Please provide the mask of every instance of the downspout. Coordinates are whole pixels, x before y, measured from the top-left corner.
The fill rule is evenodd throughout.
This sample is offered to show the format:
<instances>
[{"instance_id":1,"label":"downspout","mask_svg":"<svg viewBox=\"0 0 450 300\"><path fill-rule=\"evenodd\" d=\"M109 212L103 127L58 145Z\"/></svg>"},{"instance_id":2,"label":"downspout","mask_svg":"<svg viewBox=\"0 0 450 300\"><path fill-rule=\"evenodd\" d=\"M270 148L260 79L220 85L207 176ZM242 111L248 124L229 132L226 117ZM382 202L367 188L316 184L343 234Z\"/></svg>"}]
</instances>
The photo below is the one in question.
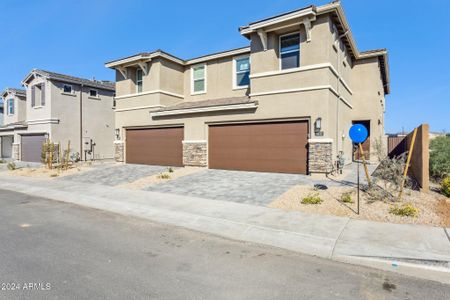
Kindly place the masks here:
<instances>
[{"instance_id":1,"label":"downspout","mask_svg":"<svg viewBox=\"0 0 450 300\"><path fill-rule=\"evenodd\" d=\"M84 85L82 84L80 84L80 160L83 161L83 124L82 126L83 116L83 89ZM85 157L84 157L85 160L87 158Z\"/></svg>"},{"instance_id":2,"label":"downspout","mask_svg":"<svg viewBox=\"0 0 450 300\"><path fill-rule=\"evenodd\" d=\"M340 91L341 69L340 64L341 66L340 55L340 44L341 38L345 37L348 33L350 31L346 30L343 34L339 36L337 40L338 42L337 49L338 47L337 56L337 71L338 75L337 82L337 92L338 96L336 108L336 155L339 155L339 117L340 97L341 99Z\"/></svg>"}]
</instances>

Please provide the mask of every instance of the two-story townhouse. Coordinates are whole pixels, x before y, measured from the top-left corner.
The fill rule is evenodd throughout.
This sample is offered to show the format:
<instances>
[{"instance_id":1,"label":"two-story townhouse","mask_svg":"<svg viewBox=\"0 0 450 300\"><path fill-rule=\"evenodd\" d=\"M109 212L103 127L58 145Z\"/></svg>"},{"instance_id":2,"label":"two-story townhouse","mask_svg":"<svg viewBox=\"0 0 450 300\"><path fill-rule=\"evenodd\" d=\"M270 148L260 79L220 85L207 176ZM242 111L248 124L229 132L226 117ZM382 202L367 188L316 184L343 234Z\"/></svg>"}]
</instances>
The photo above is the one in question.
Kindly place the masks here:
<instances>
[{"instance_id":1,"label":"two-story townhouse","mask_svg":"<svg viewBox=\"0 0 450 300\"><path fill-rule=\"evenodd\" d=\"M10 88L6 88L1 95L3 101L4 111L3 119L0 128L0 145L1 153L0 157L3 159L7 159L12 158L12 151L14 140L14 131L18 129L25 128L24 123L26 119L26 91L22 89Z\"/></svg>"},{"instance_id":2,"label":"two-story townhouse","mask_svg":"<svg viewBox=\"0 0 450 300\"><path fill-rule=\"evenodd\" d=\"M41 151L43 142L48 139L60 145L62 149L66 149L70 140L71 153L77 155L83 160L113 158L114 124L114 113L113 109L115 88L113 82L85 79L37 69L33 69L24 79L21 84L27 89L23 95L24 103L15 113L25 115L20 124L5 124L4 128L13 128L12 133L14 142L12 146L12 159L34 162L41 162Z\"/></svg>"},{"instance_id":3,"label":"two-story townhouse","mask_svg":"<svg viewBox=\"0 0 450 300\"><path fill-rule=\"evenodd\" d=\"M296 173L330 172L339 157L344 157L348 163L354 156L352 143L347 135L349 127L354 123L362 123L369 129L370 137L363 145L368 153L376 138L384 136L384 113L385 95L389 93L389 78L387 54L385 49L361 52L357 48L340 3L334 2L319 7L311 6L251 23L239 28L240 33L250 41L250 46L187 60L181 59L160 50L135 55L106 63L106 67L116 69L116 126L119 140L115 142L116 159L130 163L140 163L181 166L190 165L222 169Z\"/></svg>"}]
</instances>

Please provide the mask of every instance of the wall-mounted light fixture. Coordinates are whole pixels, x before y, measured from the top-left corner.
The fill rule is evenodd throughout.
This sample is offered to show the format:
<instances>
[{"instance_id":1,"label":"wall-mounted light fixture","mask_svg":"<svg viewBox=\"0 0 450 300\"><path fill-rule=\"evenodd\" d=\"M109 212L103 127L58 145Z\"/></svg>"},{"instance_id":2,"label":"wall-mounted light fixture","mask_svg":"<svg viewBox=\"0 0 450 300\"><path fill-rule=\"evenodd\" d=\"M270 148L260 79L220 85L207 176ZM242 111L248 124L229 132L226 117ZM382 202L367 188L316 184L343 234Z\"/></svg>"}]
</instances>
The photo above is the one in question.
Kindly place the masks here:
<instances>
[{"instance_id":1,"label":"wall-mounted light fixture","mask_svg":"<svg viewBox=\"0 0 450 300\"><path fill-rule=\"evenodd\" d=\"M120 129L118 128L115 129L116 140L120 140Z\"/></svg>"},{"instance_id":2,"label":"wall-mounted light fixture","mask_svg":"<svg viewBox=\"0 0 450 300\"><path fill-rule=\"evenodd\" d=\"M321 117L318 117L314 123L314 131L316 136L323 136L323 131L321 131L322 127L321 129L322 123L321 125L322 120Z\"/></svg>"}]
</instances>

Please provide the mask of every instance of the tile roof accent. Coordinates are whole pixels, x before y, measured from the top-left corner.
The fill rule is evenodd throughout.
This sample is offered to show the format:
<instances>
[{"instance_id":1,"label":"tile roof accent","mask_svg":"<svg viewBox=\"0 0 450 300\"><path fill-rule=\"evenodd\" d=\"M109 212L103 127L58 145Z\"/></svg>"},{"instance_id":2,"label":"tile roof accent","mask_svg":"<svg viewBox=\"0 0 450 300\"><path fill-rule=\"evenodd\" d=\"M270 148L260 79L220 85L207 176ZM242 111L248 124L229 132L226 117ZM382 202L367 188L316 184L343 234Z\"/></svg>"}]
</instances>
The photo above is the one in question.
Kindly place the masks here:
<instances>
[{"instance_id":1,"label":"tile roof accent","mask_svg":"<svg viewBox=\"0 0 450 300\"><path fill-rule=\"evenodd\" d=\"M115 91L115 83L110 81L94 80L76 77L49 71L38 69L33 69L31 73L35 73L47 78L64 82L68 82L78 84L82 84L88 86L93 87Z\"/></svg>"}]
</instances>

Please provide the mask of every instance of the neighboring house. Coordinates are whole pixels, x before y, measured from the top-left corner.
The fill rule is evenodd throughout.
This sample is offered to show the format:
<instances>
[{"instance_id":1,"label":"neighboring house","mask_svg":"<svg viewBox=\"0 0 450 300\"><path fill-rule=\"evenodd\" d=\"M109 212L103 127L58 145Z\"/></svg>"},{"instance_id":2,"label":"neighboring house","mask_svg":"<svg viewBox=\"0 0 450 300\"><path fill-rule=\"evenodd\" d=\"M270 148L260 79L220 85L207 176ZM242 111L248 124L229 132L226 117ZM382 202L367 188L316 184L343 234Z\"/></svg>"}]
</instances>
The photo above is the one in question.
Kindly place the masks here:
<instances>
[{"instance_id":1,"label":"neighboring house","mask_svg":"<svg viewBox=\"0 0 450 300\"><path fill-rule=\"evenodd\" d=\"M363 146L368 152L376 139L384 136L385 95L389 93L389 73L386 49L359 52L340 3L334 2L320 7L311 6L251 23L238 29L251 44L246 47L184 60L160 50L138 54L106 63L106 67L116 69L116 160L137 163L180 166L189 165L221 169L299 173L330 172L335 165L339 154L349 162L354 158L352 143L347 135L350 125L362 122L368 129L370 136Z\"/></svg>"},{"instance_id":2,"label":"neighboring house","mask_svg":"<svg viewBox=\"0 0 450 300\"><path fill-rule=\"evenodd\" d=\"M2 126L3 122L3 117L4 111L3 100L0 100L0 123Z\"/></svg>"},{"instance_id":3,"label":"neighboring house","mask_svg":"<svg viewBox=\"0 0 450 300\"><path fill-rule=\"evenodd\" d=\"M0 142L1 158L7 159L12 158L12 152L14 140L14 134L15 130L20 130L25 128L24 123L26 119L26 91L22 89L8 88L1 94L3 101L4 116L3 114L2 126L0 126Z\"/></svg>"},{"instance_id":4,"label":"neighboring house","mask_svg":"<svg viewBox=\"0 0 450 300\"><path fill-rule=\"evenodd\" d=\"M42 143L47 139L60 144L62 151L66 149L70 140L71 153L77 153L82 160L113 158L114 124L113 99L115 91L114 82L84 79L42 70L33 69L22 82L26 89L26 93L21 95L22 99L17 107L12 110L11 115L5 116L4 126L0 130L0 134L8 134L14 136L14 142L12 146L12 158L18 160L37 162L41 160ZM6 91L2 95L6 104L9 97Z\"/></svg>"}]
</instances>

